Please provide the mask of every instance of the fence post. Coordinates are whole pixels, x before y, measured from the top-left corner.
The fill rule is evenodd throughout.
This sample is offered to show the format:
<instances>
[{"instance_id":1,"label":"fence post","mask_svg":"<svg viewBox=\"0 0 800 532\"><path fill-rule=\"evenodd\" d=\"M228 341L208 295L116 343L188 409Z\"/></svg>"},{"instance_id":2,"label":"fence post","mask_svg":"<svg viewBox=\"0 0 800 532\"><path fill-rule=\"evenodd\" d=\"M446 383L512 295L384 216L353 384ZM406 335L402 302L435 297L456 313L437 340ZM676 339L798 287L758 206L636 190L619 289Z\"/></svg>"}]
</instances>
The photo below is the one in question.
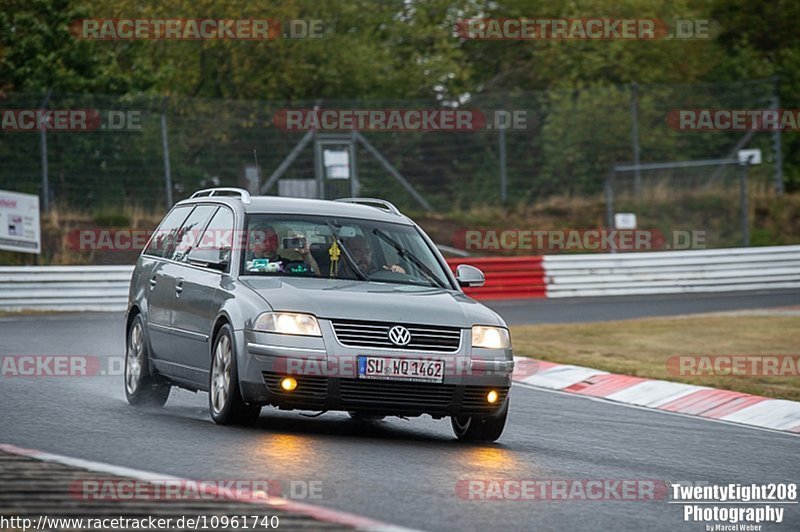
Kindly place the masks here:
<instances>
[{"instance_id":1,"label":"fence post","mask_svg":"<svg viewBox=\"0 0 800 532\"><path fill-rule=\"evenodd\" d=\"M782 164L781 128L774 128L772 134L773 145L775 164L775 185L777 194L781 196L784 192L784 188ZM773 78L773 90L772 107L780 113L779 77Z\"/></svg>"},{"instance_id":2,"label":"fence post","mask_svg":"<svg viewBox=\"0 0 800 532\"><path fill-rule=\"evenodd\" d=\"M613 228L613 219L614 207L613 202L614 200L613 181L616 170L612 167L606 177L604 187L606 206L606 218L607 228Z\"/></svg>"},{"instance_id":3,"label":"fence post","mask_svg":"<svg viewBox=\"0 0 800 532\"><path fill-rule=\"evenodd\" d=\"M634 186L635 197L639 198L641 194L642 179L641 178L641 171L638 167L640 163L640 150L638 126L638 85L634 83L630 86L631 92L631 131L632 137L633 161L636 166Z\"/></svg>"},{"instance_id":4,"label":"fence post","mask_svg":"<svg viewBox=\"0 0 800 532\"><path fill-rule=\"evenodd\" d=\"M166 115L167 100L165 99L162 106L160 119L162 138L162 144L164 163L165 193L166 192L165 200L167 209L171 209L173 205L172 184L171 174L170 157L168 137Z\"/></svg>"},{"instance_id":5,"label":"fence post","mask_svg":"<svg viewBox=\"0 0 800 532\"><path fill-rule=\"evenodd\" d=\"M747 195L748 191L748 186L747 182L748 174L748 168L750 164L750 158L748 160L742 163L739 174L741 219L742 231L742 241L744 247L750 247L749 222L748 199Z\"/></svg>"},{"instance_id":6,"label":"fence post","mask_svg":"<svg viewBox=\"0 0 800 532\"><path fill-rule=\"evenodd\" d=\"M46 129L44 125L40 129L40 152L42 179L41 187L42 189L42 209L44 213L48 213L50 209L50 197L49 174L48 158L47 139ZM49 88L41 104L41 109L46 109L50 100L52 89Z\"/></svg>"},{"instance_id":7,"label":"fence post","mask_svg":"<svg viewBox=\"0 0 800 532\"><path fill-rule=\"evenodd\" d=\"M499 139L499 147L500 193L501 201L504 205L507 201L507 187L506 140L505 128L501 127L498 131Z\"/></svg>"}]
</instances>

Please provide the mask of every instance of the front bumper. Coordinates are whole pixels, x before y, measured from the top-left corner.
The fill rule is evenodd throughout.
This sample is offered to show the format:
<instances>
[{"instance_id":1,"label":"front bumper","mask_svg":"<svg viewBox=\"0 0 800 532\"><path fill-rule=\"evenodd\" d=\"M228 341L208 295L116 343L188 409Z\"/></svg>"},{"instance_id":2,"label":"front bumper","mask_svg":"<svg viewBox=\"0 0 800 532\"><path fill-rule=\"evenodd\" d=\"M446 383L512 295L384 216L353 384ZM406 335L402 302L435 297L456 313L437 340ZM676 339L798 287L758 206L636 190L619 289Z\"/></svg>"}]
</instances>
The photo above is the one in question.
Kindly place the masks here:
<instances>
[{"instance_id":1,"label":"front bumper","mask_svg":"<svg viewBox=\"0 0 800 532\"><path fill-rule=\"evenodd\" d=\"M462 330L462 341L458 351L446 354L346 347L338 342L328 321L320 319L321 337L296 337L251 331L237 331L237 342L241 347L238 367L240 386L244 400L251 404L273 405L284 409L357 411L378 415L393 415L414 416L430 413L433 417L459 415L490 416L502 410L508 400L513 362L511 350L470 349L470 329ZM441 383L365 379L357 377L357 357L361 355L439 359L445 362L445 377ZM281 390L279 383L281 378L289 375L297 379L298 386L292 393ZM485 397L492 389L498 393L497 402L489 403Z\"/></svg>"}]
</instances>

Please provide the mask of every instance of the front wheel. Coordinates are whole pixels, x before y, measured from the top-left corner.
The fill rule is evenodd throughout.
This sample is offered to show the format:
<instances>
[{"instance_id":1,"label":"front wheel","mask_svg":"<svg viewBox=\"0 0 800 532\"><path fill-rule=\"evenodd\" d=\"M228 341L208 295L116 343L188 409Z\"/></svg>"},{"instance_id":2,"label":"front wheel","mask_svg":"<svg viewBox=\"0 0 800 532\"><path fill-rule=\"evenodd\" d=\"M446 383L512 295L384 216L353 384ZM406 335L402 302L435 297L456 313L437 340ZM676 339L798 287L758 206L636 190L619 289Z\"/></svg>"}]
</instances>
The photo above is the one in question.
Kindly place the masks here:
<instances>
[{"instance_id":1,"label":"front wheel","mask_svg":"<svg viewBox=\"0 0 800 532\"><path fill-rule=\"evenodd\" d=\"M258 419L262 407L246 404L242 399L239 387L237 362L232 340L233 336L231 327L225 323L218 333L215 342L212 356L209 387L209 406L212 419L218 424L225 425L231 424L246 425L254 424Z\"/></svg>"},{"instance_id":2,"label":"front wheel","mask_svg":"<svg viewBox=\"0 0 800 532\"><path fill-rule=\"evenodd\" d=\"M451 425L456 436L460 441L473 442L489 442L496 441L500 436L504 429L508 413L508 399L500 412L492 417L460 416L451 416Z\"/></svg>"},{"instance_id":3,"label":"front wheel","mask_svg":"<svg viewBox=\"0 0 800 532\"><path fill-rule=\"evenodd\" d=\"M149 354L144 334L144 327L141 315L137 315L132 322L127 335L127 345L124 370L125 390L126 397L130 405L139 405L162 406L166 403L171 389L170 385L151 373L149 359Z\"/></svg>"}]
</instances>

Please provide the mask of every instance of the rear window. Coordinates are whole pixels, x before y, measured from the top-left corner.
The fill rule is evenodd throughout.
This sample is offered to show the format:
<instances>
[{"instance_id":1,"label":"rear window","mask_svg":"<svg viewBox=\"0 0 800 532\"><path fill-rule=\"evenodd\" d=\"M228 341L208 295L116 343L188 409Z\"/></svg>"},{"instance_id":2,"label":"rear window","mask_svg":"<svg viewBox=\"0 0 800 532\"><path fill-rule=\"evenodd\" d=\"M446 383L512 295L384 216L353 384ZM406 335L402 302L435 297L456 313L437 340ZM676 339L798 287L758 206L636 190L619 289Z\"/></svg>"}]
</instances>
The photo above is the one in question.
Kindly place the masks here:
<instances>
[{"instance_id":1,"label":"rear window","mask_svg":"<svg viewBox=\"0 0 800 532\"><path fill-rule=\"evenodd\" d=\"M199 243L202 232L212 215L217 209L217 205L197 205L175 234L172 247L167 250L164 257L180 262L185 260L190 251Z\"/></svg>"},{"instance_id":2,"label":"rear window","mask_svg":"<svg viewBox=\"0 0 800 532\"><path fill-rule=\"evenodd\" d=\"M155 232L143 253L146 255L157 257L164 257L166 251L170 249L173 242L178 231L192 210L192 206L187 205L176 207L168 213Z\"/></svg>"}]
</instances>

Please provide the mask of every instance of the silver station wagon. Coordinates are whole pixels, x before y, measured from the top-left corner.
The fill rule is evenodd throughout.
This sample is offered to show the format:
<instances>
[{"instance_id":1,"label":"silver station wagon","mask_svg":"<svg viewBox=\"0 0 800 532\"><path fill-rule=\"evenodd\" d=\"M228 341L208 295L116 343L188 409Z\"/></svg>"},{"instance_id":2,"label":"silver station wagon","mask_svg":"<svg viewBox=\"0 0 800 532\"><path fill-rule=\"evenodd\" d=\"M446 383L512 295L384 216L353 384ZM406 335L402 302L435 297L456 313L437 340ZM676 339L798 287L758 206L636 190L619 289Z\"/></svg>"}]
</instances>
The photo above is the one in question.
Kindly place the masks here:
<instances>
[{"instance_id":1,"label":"silver station wagon","mask_svg":"<svg viewBox=\"0 0 800 532\"><path fill-rule=\"evenodd\" d=\"M389 416L449 418L457 438L469 441L494 441L501 435L507 418L513 360L509 332L499 315L464 294L461 287L482 285L485 277L477 268L461 264L453 274L431 239L412 221L387 201L367 198L345 198L333 201L251 196L242 189L218 188L199 191L170 209L137 261L131 282L126 323L125 393L130 404L164 405L172 386L209 393L210 416L218 424L255 423L263 405L319 412L344 411L356 420L374 420Z\"/></svg>"}]
</instances>

